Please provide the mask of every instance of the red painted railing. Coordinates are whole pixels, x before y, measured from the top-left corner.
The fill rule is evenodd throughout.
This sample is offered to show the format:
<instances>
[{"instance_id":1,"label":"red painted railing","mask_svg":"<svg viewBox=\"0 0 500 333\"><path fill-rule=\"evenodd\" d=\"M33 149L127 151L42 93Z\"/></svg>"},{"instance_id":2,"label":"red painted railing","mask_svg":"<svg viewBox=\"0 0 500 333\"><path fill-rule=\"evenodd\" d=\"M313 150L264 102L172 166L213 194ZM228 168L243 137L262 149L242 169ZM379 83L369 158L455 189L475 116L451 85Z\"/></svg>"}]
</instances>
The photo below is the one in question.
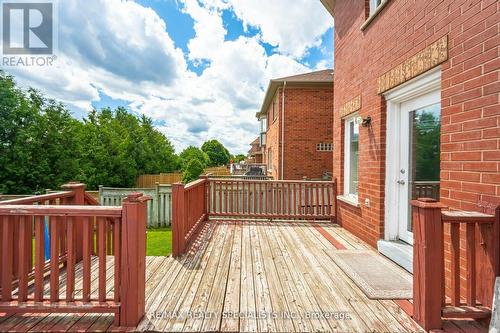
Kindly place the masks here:
<instances>
[{"instance_id":1,"label":"red painted railing","mask_svg":"<svg viewBox=\"0 0 500 333\"><path fill-rule=\"evenodd\" d=\"M184 253L190 243L195 237L202 224L210 217L258 218L275 219L328 220L335 221L336 215L336 182L292 181L240 180L220 178L215 179L203 177L195 182L185 185L179 183L173 185L173 255L178 256Z\"/></svg>"},{"instance_id":2,"label":"red painted railing","mask_svg":"<svg viewBox=\"0 0 500 333\"><path fill-rule=\"evenodd\" d=\"M470 318L483 319L491 316L491 308L495 279L500 273L500 206L496 210L496 215L490 215L474 212L446 211L440 203L432 199L419 199L412 202L413 208L414 248L413 267L414 289L413 303L414 309L414 318L425 330L442 329L442 318ZM449 259L450 263L449 270L445 267L445 243L444 228L449 228ZM465 291L461 292L460 280L465 280ZM445 287L445 281L449 281L450 288L447 294ZM465 237L461 237L461 226L465 231ZM465 275L461 267L465 262Z\"/></svg>"},{"instance_id":3,"label":"red painted railing","mask_svg":"<svg viewBox=\"0 0 500 333\"><path fill-rule=\"evenodd\" d=\"M186 185L179 183L173 184L172 189L173 201L172 238L172 250L173 256L178 256L185 252L186 248L196 235L202 224L208 218L206 206L207 200L207 178L202 178Z\"/></svg>"},{"instance_id":4,"label":"red painted railing","mask_svg":"<svg viewBox=\"0 0 500 333\"><path fill-rule=\"evenodd\" d=\"M0 278L0 312L15 313L36 313L51 312L74 313L93 313L100 312L115 313L115 324L122 326L136 326L145 313L145 256L146 202L149 198L136 193L128 196L121 207L109 207L95 206L96 202L84 193L84 184L69 184L63 187L67 191L1 202L0 207ZM107 255L112 255L114 262L114 274L112 283L107 283ZM46 244L44 234L45 222L49 225L50 245ZM97 261L99 270L91 275L91 264L93 260ZM45 246L50 246L50 260L45 260ZM97 285L92 281L97 273ZM61 278L63 272L66 278Z\"/></svg>"},{"instance_id":5,"label":"red painted railing","mask_svg":"<svg viewBox=\"0 0 500 333\"><path fill-rule=\"evenodd\" d=\"M326 219L330 220L335 218L335 205L336 191L335 182L310 181L276 181L254 180L209 179L208 189L209 199L209 216L221 216L259 218L300 219Z\"/></svg>"}]
</instances>

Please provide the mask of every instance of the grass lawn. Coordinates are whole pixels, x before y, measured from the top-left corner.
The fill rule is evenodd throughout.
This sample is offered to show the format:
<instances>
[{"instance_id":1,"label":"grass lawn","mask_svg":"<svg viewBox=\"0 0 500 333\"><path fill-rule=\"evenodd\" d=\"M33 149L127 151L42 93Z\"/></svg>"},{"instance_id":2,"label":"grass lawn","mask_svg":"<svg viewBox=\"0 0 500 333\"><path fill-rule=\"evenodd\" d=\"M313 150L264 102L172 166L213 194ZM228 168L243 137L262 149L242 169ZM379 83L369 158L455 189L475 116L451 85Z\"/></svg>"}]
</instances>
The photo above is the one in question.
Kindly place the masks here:
<instances>
[{"instance_id":1,"label":"grass lawn","mask_svg":"<svg viewBox=\"0 0 500 333\"><path fill-rule=\"evenodd\" d=\"M167 256L171 254L172 244L172 233L171 228L157 228L153 229L147 229L147 256ZM33 262L35 262L35 241L33 238L32 242Z\"/></svg>"},{"instance_id":2,"label":"grass lawn","mask_svg":"<svg viewBox=\"0 0 500 333\"><path fill-rule=\"evenodd\" d=\"M171 254L172 244L172 233L171 228L160 228L156 229L147 229L147 256L167 256Z\"/></svg>"}]
</instances>

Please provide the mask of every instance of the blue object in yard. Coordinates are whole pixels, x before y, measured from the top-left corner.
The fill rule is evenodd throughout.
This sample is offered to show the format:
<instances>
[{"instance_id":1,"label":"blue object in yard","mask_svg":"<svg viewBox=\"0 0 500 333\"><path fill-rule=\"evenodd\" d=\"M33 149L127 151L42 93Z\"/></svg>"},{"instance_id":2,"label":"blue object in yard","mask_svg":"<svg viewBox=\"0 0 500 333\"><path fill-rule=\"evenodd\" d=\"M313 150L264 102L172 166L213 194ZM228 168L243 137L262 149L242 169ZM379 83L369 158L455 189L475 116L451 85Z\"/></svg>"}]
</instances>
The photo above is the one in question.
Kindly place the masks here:
<instances>
[{"instance_id":1,"label":"blue object in yard","mask_svg":"<svg viewBox=\"0 0 500 333\"><path fill-rule=\"evenodd\" d=\"M45 259L46 261L50 259L50 237L49 228L48 217L44 217L44 253Z\"/></svg>"}]
</instances>

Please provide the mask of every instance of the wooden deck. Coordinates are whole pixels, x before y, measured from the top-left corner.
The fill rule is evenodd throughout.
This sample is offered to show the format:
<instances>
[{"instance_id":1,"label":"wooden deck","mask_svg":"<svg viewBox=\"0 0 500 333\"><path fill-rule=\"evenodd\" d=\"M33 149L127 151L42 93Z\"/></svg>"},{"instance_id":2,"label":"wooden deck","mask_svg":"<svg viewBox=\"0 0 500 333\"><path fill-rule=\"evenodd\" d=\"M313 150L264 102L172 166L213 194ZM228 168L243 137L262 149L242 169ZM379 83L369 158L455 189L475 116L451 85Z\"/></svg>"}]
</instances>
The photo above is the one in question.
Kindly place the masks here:
<instances>
[{"instance_id":1,"label":"wooden deck","mask_svg":"<svg viewBox=\"0 0 500 333\"><path fill-rule=\"evenodd\" d=\"M197 243L192 251L178 260L171 257L147 257L146 316L138 327L129 329L134 331L195 332L415 332L422 330L398 304L405 304L389 300L370 300L363 293L323 251L340 248L356 249L368 249L367 245L343 229L330 223L318 224L295 222L258 222L210 221L202 232ZM0 331L92 331L120 331L124 328L113 327L113 316L106 314L44 314L0 315ZM486 332L485 328L472 321L446 321L445 326L449 332ZM108 292L112 293L113 264L109 257L107 278L110 283ZM81 290L81 283L76 282L77 292ZM93 270L97 269L97 260L93 260Z\"/></svg>"}]
</instances>

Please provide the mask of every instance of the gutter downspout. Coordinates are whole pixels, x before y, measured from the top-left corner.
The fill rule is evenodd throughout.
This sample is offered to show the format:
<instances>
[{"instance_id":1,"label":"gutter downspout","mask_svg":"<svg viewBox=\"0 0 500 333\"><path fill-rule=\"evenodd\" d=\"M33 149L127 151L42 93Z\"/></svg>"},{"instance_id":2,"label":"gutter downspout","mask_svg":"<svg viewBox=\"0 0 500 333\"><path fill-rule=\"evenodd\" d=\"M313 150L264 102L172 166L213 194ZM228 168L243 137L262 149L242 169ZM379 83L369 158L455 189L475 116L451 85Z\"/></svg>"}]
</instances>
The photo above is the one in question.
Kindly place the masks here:
<instances>
[{"instance_id":1,"label":"gutter downspout","mask_svg":"<svg viewBox=\"0 0 500 333\"><path fill-rule=\"evenodd\" d=\"M282 120L281 145L281 180L284 180L284 143L285 137L284 133L285 129L285 92L287 81L284 81L282 92Z\"/></svg>"}]
</instances>

